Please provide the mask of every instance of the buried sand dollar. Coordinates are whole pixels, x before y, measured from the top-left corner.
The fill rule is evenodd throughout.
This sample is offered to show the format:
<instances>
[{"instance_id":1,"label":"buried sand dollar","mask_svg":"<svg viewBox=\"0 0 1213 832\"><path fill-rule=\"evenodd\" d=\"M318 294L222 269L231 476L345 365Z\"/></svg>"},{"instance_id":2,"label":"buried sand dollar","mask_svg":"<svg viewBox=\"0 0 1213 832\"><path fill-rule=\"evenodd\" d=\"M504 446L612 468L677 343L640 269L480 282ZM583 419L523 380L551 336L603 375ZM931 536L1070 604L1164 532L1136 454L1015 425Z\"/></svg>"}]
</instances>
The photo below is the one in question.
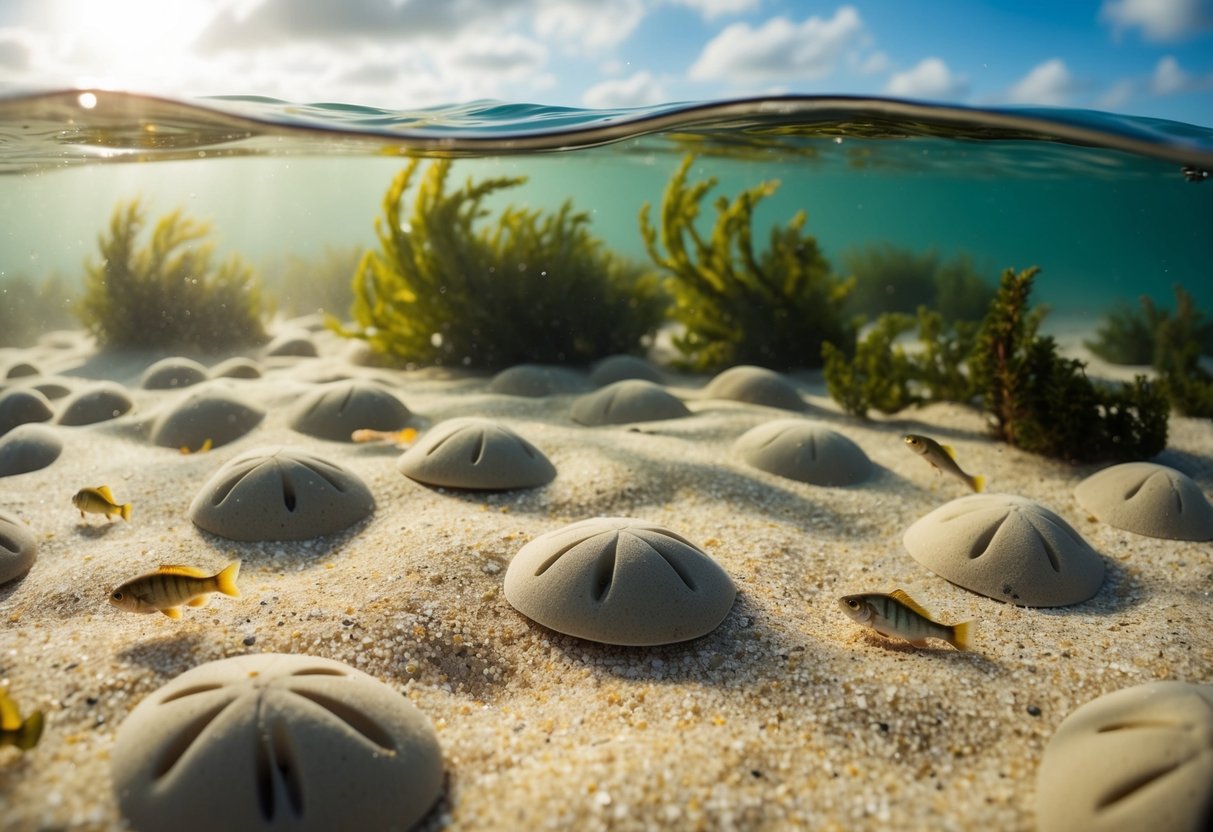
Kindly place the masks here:
<instances>
[{"instance_id":1,"label":"buried sand dollar","mask_svg":"<svg viewBox=\"0 0 1213 832\"><path fill-rule=\"evenodd\" d=\"M1194 481L1185 474L1169 467L1147 462L1136 462L1116 465L1089 476L1076 487L1075 496L1081 506L1102 521L1112 526L1146 536L1169 539L1200 541L1213 539L1213 507Z\"/></svg>"},{"instance_id":2,"label":"buried sand dollar","mask_svg":"<svg viewBox=\"0 0 1213 832\"><path fill-rule=\"evenodd\" d=\"M381 385L361 380L341 380L323 384L300 399L293 409L290 424L294 430L324 439L349 442L354 431L365 429L384 431L396 431L405 428L412 419L412 412L394 395Z\"/></svg>"},{"instance_id":3,"label":"buried sand dollar","mask_svg":"<svg viewBox=\"0 0 1213 832\"><path fill-rule=\"evenodd\" d=\"M826 427L802 419L788 418L763 423L746 432L735 442L734 449L746 462L758 469L787 478L820 486L849 486L867 479L872 473L873 465L862 449L850 439Z\"/></svg>"},{"instance_id":4,"label":"buried sand dollar","mask_svg":"<svg viewBox=\"0 0 1213 832\"><path fill-rule=\"evenodd\" d=\"M302 449L278 446L253 449L224 464L203 486L189 508L190 518L199 528L230 539L244 541L277 540L299 540L340 531L368 516L374 510L374 498L363 482L347 469Z\"/></svg>"},{"instance_id":5,"label":"buried sand dollar","mask_svg":"<svg viewBox=\"0 0 1213 832\"><path fill-rule=\"evenodd\" d=\"M183 673L143 699L119 727L111 755L112 781L119 808L134 829L183 832L287 829L323 832L342 829L408 829L421 819L437 799L443 784L443 761L438 739L428 719L405 696L361 671L328 658L273 653L232 657L203 664Z\"/></svg>"},{"instance_id":6,"label":"buried sand dollar","mask_svg":"<svg viewBox=\"0 0 1213 832\"><path fill-rule=\"evenodd\" d=\"M42 424L21 424L0 438L0 477L12 476L42 469L53 463L60 455L63 449L63 444L55 429Z\"/></svg>"},{"instance_id":7,"label":"buried sand dollar","mask_svg":"<svg viewBox=\"0 0 1213 832\"><path fill-rule=\"evenodd\" d=\"M36 561L37 541L32 531L17 516L0 509L0 585L25 575Z\"/></svg>"},{"instance_id":8,"label":"buried sand dollar","mask_svg":"<svg viewBox=\"0 0 1213 832\"><path fill-rule=\"evenodd\" d=\"M583 375L569 368L551 365L531 364L519 364L505 369L497 373L488 385L491 392L507 395L537 398L560 394L582 392L586 387L586 381Z\"/></svg>"},{"instance_id":9,"label":"buried sand dollar","mask_svg":"<svg viewBox=\"0 0 1213 832\"><path fill-rule=\"evenodd\" d=\"M903 543L914 559L948 581L983 595L1023 607L1054 607L1080 603L1096 595L1104 580L1104 560L1067 522L1049 509L1019 496L993 493L969 495L946 503L915 522L905 533Z\"/></svg>"},{"instance_id":10,"label":"buried sand dollar","mask_svg":"<svg viewBox=\"0 0 1213 832\"><path fill-rule=\"evenodd\" d=\"M690 412L682 401L659 385L642 379L630 379L612 383L594 392L580 397L573 402L570 415L574 421L587 426L599 426L671 419L689 416Z\"/></svg>"},{"instance_id":11,"label":"buried sand dollar","mask_svg":"<svg viewBox=\"0 0 1213 832\"><path fill-rule=\"evenodd\" d=\"M263 420L266 411L229 391L214 387L193 392L168 408L155 419L151 431L151 439L154 444L165 447L195 450L205 446L209 440L210 447L219 447L245 435Z\"/></svg>"},{"instance_id":12,"label":"buried sand dollar","mask_svg":"<svg viewBox=\"0 0 1213 832\"><path fill-rule=\"evenodd\" d=\"M666 528L640 520L616 517L588 519L540 536L523 547L509 564L504 583L505 597L520 613L560 633L603 643L632 646L662 645L692 639L714 630L730 611L737 591L727 572L699 547Z\"/></svg>"},{"instance_id":13,"label":"buried sand dollar","mask_svg":"<svg viewBox=\"0 0 1213 832\"><path fill-rule=\"evenodd\" d=\"M794 411L805 411L808 405L784 376L766 368L748 365L741 365L724 370L713 378L702 392L706 398L725 399Z\"/></svg>"},{"instance_id":14,"label":"buried sand dollar","mask_svg":"<svg viewBox=\"0 0 1213 832\"><path fill-rule=\"evenodd\" d=\"M114 419L128 412L134 407L134 403L124 387L114 382L103 381L92 385L70 396L63 404L56 419L57 423L69 426L82 426L94 424Z\"/></svg>"},{"instance_id":15,"label":"buried sand dollar","mask_svg":"<svg viewBox=\"0 0 1213 832\"><path fill-rule=\"evenodd\" d=\"M1139 829L1166 832L1205 832L1213 827L1213 686L1174 681L1160 681L1114 691L1081 706L1062 721L1044 751L1036 778L1037 827L1042 832L1069 832L1076 829L1097 832L1134 832Z\"/></svg>"},{"instance_id":16,"label":"buried sand dollar","mask_svg":"<svg viewBox=\"0 0 1213 832\"><path fill-rule=\"evenodd\" d=\"M172 357L162 359L149 366L141 376L141 387L150 390L173 389L196 385L208 379L209 373L205 366L191 359L183 357Z\"/></svg>"},{"instance_id":17,"label":"buried sand dollar","mask_svg":"<svg viewBox=\"0 0 1213 832\"><path fill-rule=\"evenodd\" d=\"M423 484L441 487L476 490L503 490L535 487L550 482L556 475L555 468L545 455L527 440L509 428L487 419L475 417L463 417L443 421L430 430L397 460L397 468L408 477Z\"/></svg>"}]
</instances>

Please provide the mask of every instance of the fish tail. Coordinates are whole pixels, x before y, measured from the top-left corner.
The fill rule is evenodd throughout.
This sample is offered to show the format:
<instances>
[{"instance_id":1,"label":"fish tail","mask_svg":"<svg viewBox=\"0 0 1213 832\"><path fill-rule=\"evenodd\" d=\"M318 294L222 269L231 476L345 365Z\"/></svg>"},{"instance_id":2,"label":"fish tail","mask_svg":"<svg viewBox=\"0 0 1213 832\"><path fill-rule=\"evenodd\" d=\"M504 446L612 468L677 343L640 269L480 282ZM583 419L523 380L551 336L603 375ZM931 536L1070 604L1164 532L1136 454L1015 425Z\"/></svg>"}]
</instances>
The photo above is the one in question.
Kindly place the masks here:
<instances>
[{"instance_id":1,"label":"fish tail","mask_svg":"<svg viewBox=\"0 0 1213 832\"><path fill-rule=\"evenodd\" d=\"M974 492L982 492L985 490L986 480L984 476L980 475L969 476L969 482L970 486Z\"/></svg>"},{"instance_id":2,"label":"fish tail","mask_svg":"<svg viewBox=\"0 0 1213 832\"><path fill-rule=\"evenodd\" d=\"M132 503L127 503L119 506L119 513L124 521L129 521L131 516L132 508Z\"/></svg>"},{"instance_id":3,"label":"fish tail","mask_svg":"<svg viewBox=\"0 0 1213 832\"><path fill-rule=\"evenodd\" d=\"M232 562L219 573L216 577L217 590L228 596L235 597L240 597L241 593L237 586L236 582L239 572L241 561L237 560Z\"/></svg>"},{"instance_id":4,"label":"fish tail","mask_svg":"<svg viewBox=\"0 0 1213 832\"><path fill-rule=\"evenodd\" d=\"M964 651L971 649L975 626L975 622L969 621L956 624L951 627L951 637L949 641L956 649Z\"/></svg>"},{"instance_id":5,"label":"fish tail","mask_svg":"<svg viewBox=\"0 0 1213 832\"><path fill-rule=\"evenodd\" d=\"M20 750L25 751L32 749L38 742L43 732L44 722L43 713L39 710L35 710L24 720L15 744Z\"/></svg>"}]
</instances>

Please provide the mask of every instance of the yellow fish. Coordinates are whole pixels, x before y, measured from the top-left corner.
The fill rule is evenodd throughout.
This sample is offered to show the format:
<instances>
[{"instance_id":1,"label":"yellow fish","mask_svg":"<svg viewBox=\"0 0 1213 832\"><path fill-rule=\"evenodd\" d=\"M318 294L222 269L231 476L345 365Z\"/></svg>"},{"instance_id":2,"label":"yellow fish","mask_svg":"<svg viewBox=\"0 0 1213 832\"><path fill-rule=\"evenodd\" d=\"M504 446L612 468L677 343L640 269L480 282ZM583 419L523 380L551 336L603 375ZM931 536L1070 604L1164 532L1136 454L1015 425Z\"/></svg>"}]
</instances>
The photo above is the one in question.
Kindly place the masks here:
<instances>
[{"instance_id":1,"label":"yellow fish","mask_svg":"<svg viewBox=\"0 0 1213 832\"><path fill-rule=\"evenodd\" d=\"M358 443L377 441L390 441L402 445L412 444L417 439L418 431L412 428L406 428L398 431L384 431L369 429L363 429L355 430L351 435L351 440Z\"/></svg>"},{"instance_id":2,"label":"yellow fish","mask_svg":"<svg viewBox=\"0 0 1213 832\"><path fill-rule=\"evenodd\" d=\"M208 575L204 570L182 565L162 565L154 572L133 579L121 585L110 594L110 603L123 610L139 613L161 612L170 618L180 619L183 605L198 607L205 606L210 593L219 592L232 597L241 597L236 582L240 566L238 559L232 562L216 575Z\"/></svg>"},{"instance_id":3,"label":"yellow fish","mask_svg":"<svg viewBox=\"0 0 1213 832\"><path fill-rule=\"evenodd\" d=\"M26 751L33 748L39 740L43 730L43 713L36 709L23 720L16 705L8 695L6 690L0 687L0 747L11 745L22 751Z\"/></svg>"},{"instance_id":4,"label":"yellow fish","mask_svg":"<svg viewBox=\"0 0 1213 832\"><path fill-rule=\"evenodd\" d=\"M72 503L80 511L82 519L86 512L104 514L112 521L112 516L116 514L122 517L123 521L129 521L132 507L131 503L118 504L109 487L103 486L80 489L72 498Z\"/></svg>"},{"instance_id":5,"label":"yellow fish","mask_svg":"<svg viewBox=\"0 0 1213 832\"><path fill-rule=\"evenodd\" d=\"M929 437L913 434L904 435L904 443L912 451L921 456L939 472L946 472L956 477L966 484L975 492L983 492L985 485L985 478L979 475L973 476L963 471L955 460L955 452L950 446L944 445Z\"/></svg>"},{"instance_id":6,"label":"yellow fish","mask_svg":"<svg viewBox=\"0 0 1213 832\"><path fill-rule=\"evenodd\" d=\"M196 451L191 450L188 445L181 445L180 450L181 454L186 455L193 453L202 453L211 450L213 446L213 440L208 437Z\"/></svg>"},{"instance_id":7,"label":"yellow fish","mask_svg":"<svg viewBox=\"0 0 1213 832\"><path fill-rule=\"evenodd\" d=\"M959 650L970 650L975 625L972 621L951 625L941 624L935 620L903 591L899 589L887 594L871 593L846 596L839 600L842 608L854 621L866 624L883 635L902 639L917 647L925 647L927 637L945 640Z\"/></svg>"}]
</instances>

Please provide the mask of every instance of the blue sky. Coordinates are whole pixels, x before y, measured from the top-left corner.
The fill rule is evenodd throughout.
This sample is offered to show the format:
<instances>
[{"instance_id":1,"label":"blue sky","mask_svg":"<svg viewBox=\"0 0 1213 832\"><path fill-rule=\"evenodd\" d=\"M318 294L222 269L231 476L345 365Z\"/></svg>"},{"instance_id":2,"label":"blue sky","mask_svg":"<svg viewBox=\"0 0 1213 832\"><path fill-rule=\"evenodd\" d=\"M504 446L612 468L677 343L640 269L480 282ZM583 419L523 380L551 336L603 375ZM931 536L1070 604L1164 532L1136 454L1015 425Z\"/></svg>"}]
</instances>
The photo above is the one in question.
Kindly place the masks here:
<instances>
[{"instance_id":1,"label":"blue sky","mask_svg":"<svg viewBox=\"0 0 1213 832\"><path fill-rule=\"evenodd\" d=\"M777 93L879 94L981 106L1028 104L1092 108L1213 125L1213 0L919 0L856 0L844 3L785 0L210 0L6 0L0 4L0 92L68 86L99 86L173 95L260 94L301 102L337 101L400 109L485 98L585 107L617 107Z\"/></svg>"}]
</instances>

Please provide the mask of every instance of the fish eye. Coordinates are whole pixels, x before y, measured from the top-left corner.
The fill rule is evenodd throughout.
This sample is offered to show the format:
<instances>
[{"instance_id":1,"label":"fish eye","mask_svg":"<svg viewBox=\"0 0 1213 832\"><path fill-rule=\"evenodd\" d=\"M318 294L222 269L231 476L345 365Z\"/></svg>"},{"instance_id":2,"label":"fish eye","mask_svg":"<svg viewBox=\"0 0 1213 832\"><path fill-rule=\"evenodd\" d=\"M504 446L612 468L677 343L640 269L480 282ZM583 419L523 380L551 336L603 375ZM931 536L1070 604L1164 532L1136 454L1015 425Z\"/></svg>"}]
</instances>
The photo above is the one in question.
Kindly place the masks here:
<instances>
[{"instance_id":1,"label":"fish eye","mask_svg":"<svg viewBox=\"0 0 1213 832\"><path fill-rule=\"evenodd\" d=\"M852 609L858 609L860 605L856 599L847 599L846 603L847 603L848 607Z\"/></svg>"},{"instance_id":2,"label":"fish eye","mask_svg":"<svg viewBox=\"0 0 1213 832\"><path fill-rule=\"evenodd\" d=\"M122 592L118 591L112 592L111 599L117 601L122 600L123 596Z\"/></svg>"}]
</instances>

